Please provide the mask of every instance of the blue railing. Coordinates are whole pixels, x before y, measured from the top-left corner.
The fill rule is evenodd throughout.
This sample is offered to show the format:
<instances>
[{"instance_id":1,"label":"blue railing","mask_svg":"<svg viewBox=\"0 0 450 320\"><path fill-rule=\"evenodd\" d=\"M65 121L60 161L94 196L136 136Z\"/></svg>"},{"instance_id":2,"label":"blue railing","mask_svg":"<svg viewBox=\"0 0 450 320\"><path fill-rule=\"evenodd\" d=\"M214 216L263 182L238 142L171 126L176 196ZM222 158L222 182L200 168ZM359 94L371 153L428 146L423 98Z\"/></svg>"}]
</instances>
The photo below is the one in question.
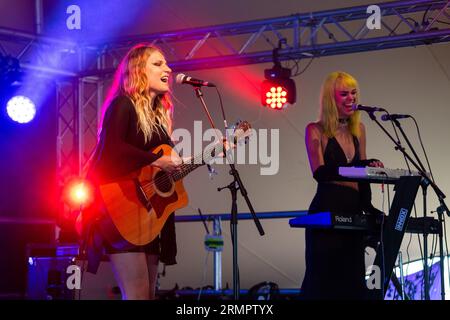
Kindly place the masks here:
<instances>
[{"instance_id":1,"label":"blue railing","mask_svg":"<svg viewBox=\"0 0 450 320\"><path fill-rule=\"evenodd\" d=\"M289 218L301 216L307 214L307 210L296 210L292 211L268 212L255 213L258 219L268 219L285 218ZM202 216L198 215L175 215L175 222L195 222L202 221ZM223 214L203 214L203 219L208 220L212 220L219 219L222 221L231 220L231 214L221 213ZM248 220L253 218L251 213L239 213L238 216L238 220Z\"/></svg>"}]
</instances>

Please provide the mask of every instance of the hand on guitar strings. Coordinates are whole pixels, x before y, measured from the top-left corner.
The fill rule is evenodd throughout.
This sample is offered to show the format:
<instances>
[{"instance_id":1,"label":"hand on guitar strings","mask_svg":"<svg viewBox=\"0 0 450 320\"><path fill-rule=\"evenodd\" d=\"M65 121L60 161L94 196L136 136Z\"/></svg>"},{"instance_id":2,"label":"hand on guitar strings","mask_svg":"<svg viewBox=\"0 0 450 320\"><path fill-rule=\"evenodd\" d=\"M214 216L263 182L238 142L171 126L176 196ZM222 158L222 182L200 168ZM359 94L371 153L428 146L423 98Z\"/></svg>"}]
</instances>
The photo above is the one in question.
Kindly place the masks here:
<instances>
[{"instance_id":1,"label":"hand on guitar strings","mask_svg":"<svg viewBox=\"0 0 450 320\"><path fill-rule=\"evenodd\" d=\"M159 158L152 163L155 166L166 172L171 173L173 173L181 170L181 165L183 161L177 154L173 152L170 156L164 155Z\"/></svg>"}]
</instances>

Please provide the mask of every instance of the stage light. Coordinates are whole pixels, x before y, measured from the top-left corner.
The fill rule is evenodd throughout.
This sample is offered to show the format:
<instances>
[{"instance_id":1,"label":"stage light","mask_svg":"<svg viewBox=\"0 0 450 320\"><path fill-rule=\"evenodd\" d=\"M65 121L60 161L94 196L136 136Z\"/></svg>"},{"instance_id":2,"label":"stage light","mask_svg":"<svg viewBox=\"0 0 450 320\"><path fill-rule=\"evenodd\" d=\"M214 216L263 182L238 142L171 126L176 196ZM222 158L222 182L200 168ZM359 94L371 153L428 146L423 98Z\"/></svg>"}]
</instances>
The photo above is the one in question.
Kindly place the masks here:
<instances>
[{"instance_id":1,"label":"stage light","mask_svg":"<svg viewBox=\"0 0 450 320\"><path fill-rule=\"evenodd\" d=\"M85 207L92 203L94 199L94 190L91 183L89 181L77 178L69 180L64 188L63 194L64 202L72 208L78 209L81 207Z\"/></svg>"},{"instance_id":2,"label":"stage light","mask_svg":"<svg viewBox=\"0 0 450 320\"><path fill-rule=\"evenodd\" d=\"M78 203L82 203L84 204L88 197L88 192L84 184L82 183L81 183L77 185L73 187L73 188L71 191L71 196L74 201Z\"/></svg>"},{"instance_id":3,"label":"stage light","mask_svg":"<svg viewBox=\"0 0 450 320\"><path fill-rule=\"evenodd\" d=\"M22 124L30 122L36 116L36 107L35 103L31 97L31 94L35 96L38 92L37 87L35 83L29 86L30 87L27 91L23 86L23 76L18 59L8 56L0 56L0 88L1 86L0 95L0 105L2 112L6 112L10 119L14 121Z\"/></svg>"},{"instance_id":4,"label":"stage light","mask_svg":"<svg viewBox=\"0 0 450 320\"><path fill-rule=\"evenodd\" d=\"M290 69L284 68L280 66L275 66L271 69L265 69L265 76L266 80L263 81L261 88L261 101L262 105L274 109L281 109L285 108L289 104L293 105L296 101L296 86L294 80L290 79L291 72Z\"/></svg>"},{"instance_id":5,"label":"stage light","mask_svg":"<svg viewBox=\"0 0 450 320\"><path fill-rule=\"evenodd\" d=\"M15 96L10 99L9 100L6 105L6 110L9 117L14 121L20 123L27 123L31 121L35 117L36 113L36 107L33 101L27 97L18 95L20 96Z\"/></svg>"},{"instance_id":6,"label":"stage light","mask_svg":"<svg viewBox=\"0 0 450 320\"><path fill-rule=\"evenodd\" d=\"M20 81L22 75L19 60L10 56L0 56L0 83L7 84L13 84Z\"/></svg>"},{"instance_id":7,"label":"stage light","mask_svg":"<svg viewBox=\"0 0 450 320\"><path fill-rule=\"evenodd\" d=\"M261 101L262 105L270 108L279 110L287 107L288 104L294 104L296 101L296 86L294 80L291 79L291 70L287 68L283 68L280 63L278 57L278 51L281 47L281 42L278 48L273 50L273 58L274 66L270 69L264 70L264 75L266 80L263 81L261 87Z\"/></svg>"}]
</instances>

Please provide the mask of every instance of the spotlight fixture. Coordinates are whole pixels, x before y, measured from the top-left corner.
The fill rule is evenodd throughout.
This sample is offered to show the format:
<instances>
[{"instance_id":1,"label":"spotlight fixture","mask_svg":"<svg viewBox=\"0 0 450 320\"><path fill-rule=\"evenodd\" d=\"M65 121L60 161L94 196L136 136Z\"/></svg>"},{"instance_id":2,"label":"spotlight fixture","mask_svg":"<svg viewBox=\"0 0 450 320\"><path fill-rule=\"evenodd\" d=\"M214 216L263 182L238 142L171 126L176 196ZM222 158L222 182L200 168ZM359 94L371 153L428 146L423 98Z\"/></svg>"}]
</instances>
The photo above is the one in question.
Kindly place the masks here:
<instances>
[{"instance_id":1,"label":"spotlight fixture","mask_svg":"<svg viewBox=\"0 0 450 320\"><path fill-rule=\"evenodd\" d=\"M20 81L22 76L20 66L19 60L10 56L0 56L0 82L4 84L13 84Z\"/></svg>"},{"instance_id":2,"label":"spotlight fixture","mask_svg":"<svg viewBox=\"0 0 450 320\"><path fill-rule=\"evenodd\" d=\"M18 59L10 56L0 56L0 112L6 114L13 121L22 124L31 122L34 118L37 111L34 97L38 91L35 84L29 86L30 88L26 89L23 85L23 73Z\"/></svg>"},{"instance_id":3,"label":"spotlight fixture","mask_svg":"<svg viewBox=\"0 0 450 320\"><path fill-rule=\"evenodd\" d=\"M263 106L279 110L287 107L288 104L294 104L296 101L296 86L294 80L291 79L291 69L282 67L278 57L278 52L281 48L281 40L279 46L273 50L273 58L274 66L270 69L265 69L264 72L265 79L262 83L261 88L261 102Z\"/></svg>"}]
</instances>

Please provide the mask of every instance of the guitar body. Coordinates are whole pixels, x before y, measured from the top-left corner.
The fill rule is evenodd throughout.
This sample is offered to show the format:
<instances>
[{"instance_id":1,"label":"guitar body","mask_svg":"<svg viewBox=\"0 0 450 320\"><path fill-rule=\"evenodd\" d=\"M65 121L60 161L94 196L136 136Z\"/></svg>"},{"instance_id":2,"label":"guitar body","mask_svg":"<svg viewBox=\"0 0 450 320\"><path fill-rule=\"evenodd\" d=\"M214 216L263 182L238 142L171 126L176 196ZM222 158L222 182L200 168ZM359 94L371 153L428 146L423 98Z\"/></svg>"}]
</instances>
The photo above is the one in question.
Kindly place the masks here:
<instances>
[{"instance_id":1,"label":"guitar body","mask_svg":"<svg viewBox=\"0 0 450 320\"><path fill-rule=\"evenodd\" d=\"M107 214L100 220L100 228L103 235L115 249L126 249L132 246L140 246L148 244L158 236L170 214L188 204L188 197L181 180L175 181L165 172L158 168L148 165L120 180L110 183L99 185L99 191ZM168 145L161 145L151 151L155 154L162 151L164 155L171 156L172 148Z\"/></svg>"}]
</instances>

